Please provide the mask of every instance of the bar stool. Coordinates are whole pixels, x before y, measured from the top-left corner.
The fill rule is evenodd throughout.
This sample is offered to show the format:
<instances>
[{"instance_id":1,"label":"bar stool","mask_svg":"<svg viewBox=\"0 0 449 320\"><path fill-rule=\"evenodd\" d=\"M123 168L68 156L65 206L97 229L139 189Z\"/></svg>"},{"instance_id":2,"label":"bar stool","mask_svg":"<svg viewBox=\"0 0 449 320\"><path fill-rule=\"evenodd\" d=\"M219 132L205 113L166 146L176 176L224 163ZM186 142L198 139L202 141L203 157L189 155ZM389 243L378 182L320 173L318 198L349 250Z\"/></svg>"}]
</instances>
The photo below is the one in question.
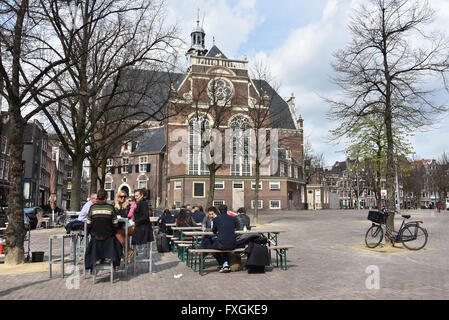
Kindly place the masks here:
<instances>
[{"instance_id":1,"label":"bar stool","mask_svg":"<svg viewBox=\"0 0 449 320\"><path fill-rule=\"evenodd\" d=\"M64 263L73 263L76 267L76 235L72 234L65 234L63 235L56 235L49 237L49 278L53 277L52 276L52 264L61 264L61 275L64 279ZM61 254L60 259L53 260L53 240L61 240ZM66 260L65 257L65 239L70 239L70 259Z\"/></svg>"},{"instance_id":2,"label":"bar stool","mask_svg":"<svg viewBox=\"0 0 449 320\"><path fill-rule=\"evenodd\" d=\"M113 279L114 269L113 261L112 260L108 263L104 263L96 264L92 267L92 274L93 284L95 284L97 271L100 270L109 270L110 272L110 281L111 285L113 283Z\"/></svg>"},{"instance_id":3,"label":"bar stool","mask_svg":"<svg viewBox=\"0 0 449 320\"><path fill-rule=\"evenodd\" d=\"M152 271L152 242L149 242L143 245L133 245L133 249L134 253L133 255L134 275L136 272L137 263L149 263L149 272L151 275Z\"/></svg>"}]
</instances>

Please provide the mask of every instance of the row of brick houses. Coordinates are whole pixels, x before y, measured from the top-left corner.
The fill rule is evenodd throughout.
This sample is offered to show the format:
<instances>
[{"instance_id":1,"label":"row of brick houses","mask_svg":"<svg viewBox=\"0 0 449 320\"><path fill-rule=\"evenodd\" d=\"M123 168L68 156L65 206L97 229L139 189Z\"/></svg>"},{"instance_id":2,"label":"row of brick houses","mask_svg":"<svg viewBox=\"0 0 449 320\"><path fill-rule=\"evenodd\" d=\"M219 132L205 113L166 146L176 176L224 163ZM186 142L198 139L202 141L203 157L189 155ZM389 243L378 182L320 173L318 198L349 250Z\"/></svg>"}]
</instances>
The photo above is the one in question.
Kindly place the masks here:
<instances>
[{"instance_id":1,"label":"row of brick houses","mask_svg":"<svg viewBox=\"0 0 449 320\"><path fill-rule=\"evenodd\" d=\"M105 183L111 201L119 190L123 190L129 194L138 188L146 187L149 192L148 199L153 207L164 208L174 205L191 204L206 205L209 188L209 175L208 168L198 149L200 137L195 131L196 125L212 126L215 120L211 115L204 112L213 99L210 94L211 88L219 90L223 100L228 99L233 103L226 107L229 111L221 122L220 130L235 130L252 124L249 114L254 102L264 95L271 101L269 107L270 117L266 121L266 128L272 130L277 129L278 139L278 147L269 148L270 158L261 167L261 179L259 195L259 208L269 210L292 209L303 209L306 202L303 157L303 119L297 116L294 96L286 102L268 83L249 77L248 60L230 60L214 45L209 51L204 46L205 32L199 25L192 31L192 48L188 51L189 67L185 73L170 74L163 72L153 72L142 70L130 70L128 76L135 81L144 77L160 77L159 91L152 93L168 100L164 111L171 116L160 121L148 122L138 130L138 134L133 140L123 144L116 154L109 159ZM225 204L231 209L236 210L240 207L254 208L255 166L250 160L248 148L253 142L251 138L233 139L227 140L224 133L222 137L222 148L226 157L232 158L232 163L225 161L216 173L214 205ZM192 99L196 92L207 86L207 94L198 95L198 100ZM245 146L239 155L236 151L238 142ZM179 147L184 143L187 147Z\"/></svg>"},{"instance_id":2,"label":"row of brick houses","mask_svg":"<svg viewBox=\"0 0 449 320\"><path fill-rule=\"evenodd\" d=\"M71 175L72 171L71 161L68 155L62 148L56 136L49 135L38 120L34 120L26 125L23 138L24 144L24 148L22 158L24 165L23 190L24 188L24 207L31 207L36 206L47 207L49 203L50 194L56 195L57 206L67 210L70 206ZM9 184L9 165L10 161L9 144L9 129L8 114L2 111L1 123L0 168L0 194L1 206L5 208L8 204ZM85 181L83 191L83 198L87 198L87 177L84 176Z\"/></svg>"}]
</instances>

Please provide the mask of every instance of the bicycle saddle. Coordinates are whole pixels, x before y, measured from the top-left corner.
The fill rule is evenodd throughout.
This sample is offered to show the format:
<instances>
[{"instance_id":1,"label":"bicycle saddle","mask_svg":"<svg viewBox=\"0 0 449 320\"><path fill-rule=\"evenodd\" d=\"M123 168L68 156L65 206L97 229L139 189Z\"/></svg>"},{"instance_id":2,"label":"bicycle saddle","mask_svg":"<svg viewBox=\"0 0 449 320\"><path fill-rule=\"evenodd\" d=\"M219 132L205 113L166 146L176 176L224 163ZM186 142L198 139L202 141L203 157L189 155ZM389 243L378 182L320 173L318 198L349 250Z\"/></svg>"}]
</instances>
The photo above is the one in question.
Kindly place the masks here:
<instances>
[{"instance_id":1,"label":"bicycle saddle","mask_svg":"<svg viewBox=\"0 0 449 320\"><path fill-rule=\"evenodd\" d=\"M402 217L406 219L410 219L411 215L402 215Z\"/></svg>"}]
</instances>

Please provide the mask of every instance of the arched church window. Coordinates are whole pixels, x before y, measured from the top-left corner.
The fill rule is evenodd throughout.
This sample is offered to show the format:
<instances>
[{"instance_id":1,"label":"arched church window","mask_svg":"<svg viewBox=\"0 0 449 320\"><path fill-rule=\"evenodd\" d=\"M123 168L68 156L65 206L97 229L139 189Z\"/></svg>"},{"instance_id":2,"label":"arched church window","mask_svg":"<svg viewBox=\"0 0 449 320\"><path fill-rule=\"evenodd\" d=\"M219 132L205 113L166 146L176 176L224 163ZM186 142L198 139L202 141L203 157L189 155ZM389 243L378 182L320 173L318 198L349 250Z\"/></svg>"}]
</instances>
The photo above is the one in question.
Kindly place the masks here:
<instances>
[{"instance_id":1,"label":"arched church window","mask_svg":"<svg viewBox=\"0 0 449 320\"><path fill-rule=\"evenodd\" d=\"M202 148L201 144L203 140L203 138L208 139L210 132L210 123L208 119L203 115L194 115L189 122L189 175L209 175L209 170L202 156Z\"/></svg>"},{"instance_id":2,"label":"arched church window","mask_svg":"<svg viewBox=\"0 0 449 320\"><path fill-rule=\"evenodd\" d=\"M239 115L234 118L231 123L230 126L232 130L232 137L231 141L232 145L232 152L231 175L240 176L251 176L251 166L249 157L250 139L250 124L247 118Z\"/></svg>"}]
</instances>

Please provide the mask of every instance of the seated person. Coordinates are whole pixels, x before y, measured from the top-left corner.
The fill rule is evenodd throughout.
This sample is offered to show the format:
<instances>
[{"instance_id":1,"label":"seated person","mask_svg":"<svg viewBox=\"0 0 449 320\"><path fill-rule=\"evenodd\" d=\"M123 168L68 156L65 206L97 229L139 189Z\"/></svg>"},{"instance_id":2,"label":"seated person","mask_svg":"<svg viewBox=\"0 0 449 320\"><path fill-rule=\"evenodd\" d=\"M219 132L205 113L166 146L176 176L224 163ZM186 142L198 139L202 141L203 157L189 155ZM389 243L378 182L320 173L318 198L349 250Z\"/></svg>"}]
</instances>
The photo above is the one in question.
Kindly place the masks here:
<instances>
[{"instance_id":1,"label":"seated person","mask_svg":"<svg viewBox=\"0 0 449 320\"><path fill-rule=\"evenodd\" d=\"M68 223L65 227L67 235L68 233L69 235L71 231L82 230L84 227L84 223L87 219L90 207L95 203L97 195L96 194L92 194L89 201L85 203L81 210L81 211L77 219Z\"/></svg>"},{"instance_id":2,"label":"seated person","mask_svg":"<svg viewBox=\"0 0 449 320\"><path fill-rule=\"evenodd\" d=\"M87 247L85 257L85 265L86 269L91 269L98 260L109 259L113 261L114 267L119 266L122 255L122 246L114 235L118 226L118 219L114 207L106 202L107 194L106 190L100 189L97 194L97 202L90 207L87 219L87 226L92 238Z\"/></svg>"},{"instance_id":3,"label":"seated person","mask_svg":"<svg viewBox=\"0 0 449 320\"><path fill-rule=\"evenodd\" d=\"M195 223L201 223L205 217L205 214L201 211L199 206L194 206L193 209L191 216Z\"/></svg>"},{"instance_id":4,"label":"seated person","mask_svg":"<svg viewBox=\"0 0 449 320\"><path fill-rule=\"evenodd\" d=\"M159 218L158 223L159 229L159 233L164 233L170 235L173 233L171 229L171 228L166 226L167 223L175 223L175 218L169 209L165 209L161 217Z\"/></svg>"},{"instance_id":5,"label":"seated person","mask_svg":"<svg viewBox=\"0 0 449 320\"><path fill-rule=\"evenodd\" d=\"M208 248L210 249L227 250L231 250L235 249L236 245L236 239L235 230L237 222L235 218L227 214L227 209L226 205L221 205L219 208L221 214L212 220L213 225L212 230L217 237ZM221 267L219 272L224 273L230 272L229 259L229 253L215 253L214 256Z\"/></svg>"},{"instance_id":6,"label":"seated person","mask_svg":"<svg viewBox=\"0 0 449 320\"><path fill-rule=\"evenodd\" d=\"M205 231L212 231L213 225L213 219L215 219L219 214L218 210L214 207L213 206L208 209L208 215L203 219L202 226L202 230ZM216 237L217 236L204 236L202 241L201 244L201 248L208 248L212 244Z\"/></svg>"},{"instance_id":7,"label":"seated person","mask_svg":"<svg viewBox=\"0 0 449 320\"><path fill-rule=\"evenodd\" d=\"M177 217L175 222L177 227L191 227L195 226L195 224L192 218L185 209L181 209L178 216Z\"/></svg>"},{"instance_id":8,"label":"seated person","mask_svg":"<svg viewBox=\"0 0 449 320\"><path fill-rule=\"evenodd\" d=\"M242 207L237 210L237 214L236 218L237 222L237 226L236 230L244 230L245 225L246 227L247 228L245 229L250 230L250 219L248 215L246 213L246 209Z\"/></svg>"}]
</instances>

